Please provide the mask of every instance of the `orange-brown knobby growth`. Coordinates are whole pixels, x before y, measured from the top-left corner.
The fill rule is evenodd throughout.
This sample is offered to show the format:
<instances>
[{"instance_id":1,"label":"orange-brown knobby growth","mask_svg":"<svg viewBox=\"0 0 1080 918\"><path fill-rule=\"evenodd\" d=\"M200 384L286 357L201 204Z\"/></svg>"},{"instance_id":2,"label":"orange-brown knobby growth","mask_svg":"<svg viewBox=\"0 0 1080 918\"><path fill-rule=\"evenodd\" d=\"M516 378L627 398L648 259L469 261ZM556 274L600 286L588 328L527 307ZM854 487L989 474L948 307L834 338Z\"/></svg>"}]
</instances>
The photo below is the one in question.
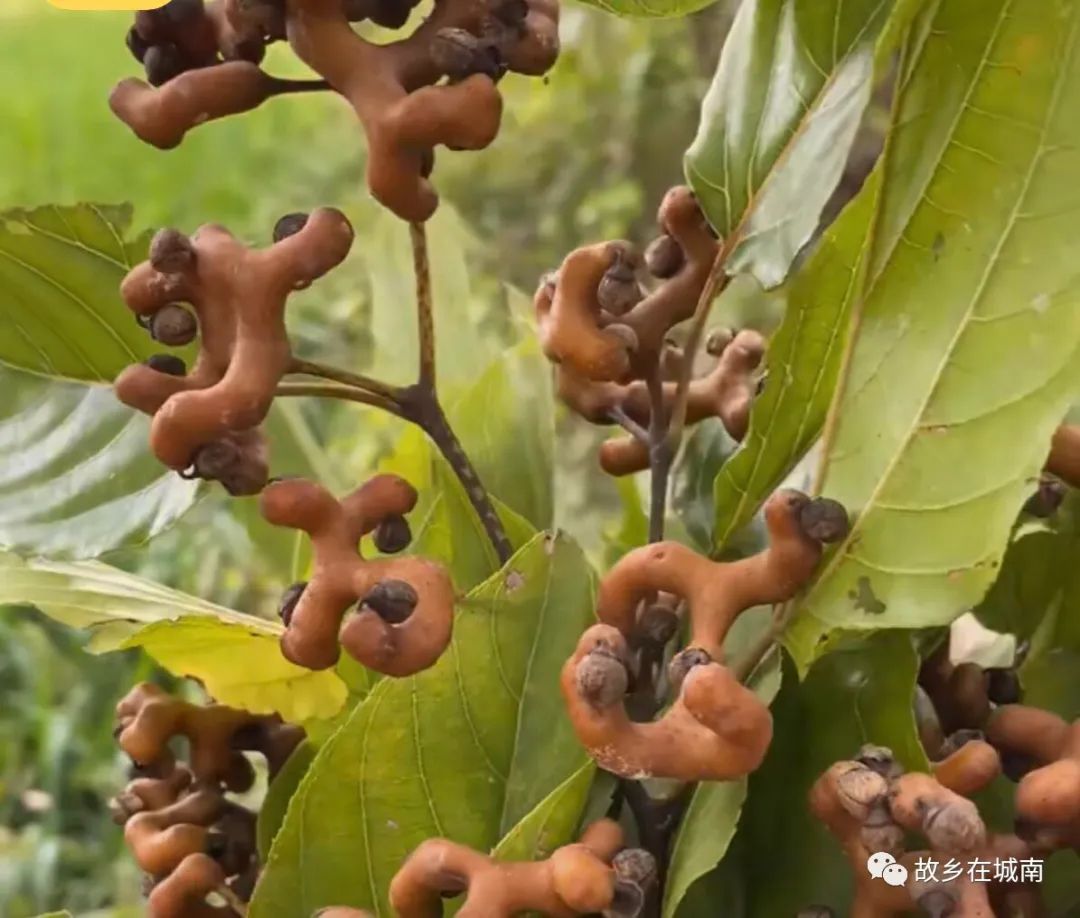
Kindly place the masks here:
<instances>
[{"instance_id":1,"label":"orange-brown knobby growth","mask_svg":"<svg viewBox=\"0 0 1080 918\"><path fill-rule=\"evenodd\" d=\"M758 382L756 374L765 351L765 339L753 330L742 330L738 334L712 335L710 353L717 357L715 365L702 376L690 381L687 393L685 424L693 425L711 417L719 417L731 438L741 442L746 433L750 411ZM565 365L558 365L555 374L557 395L570 409L592 424L607 425L617 421L619 412L647 431L651 420L651 407L647 384L640 380L622 383L589 380L576 374ZM649 467L649 445L633 436L611 439L600 446L600 464L608 474L619 476L641 471ZM675 395L676 382L683 365L683 351L669 343L662 354L661 365L665 381L662 389L665 407L669 410Z\"/></svg>"},{"instance_id":2,"label":"orange-brown knobby growth","mask_svg":"<svg viewBox=\"0 0 1080 918\"><path fill-rule=\"evenodd\" d=\"M253 778L250 764L243 754L243 750L261 751L267 759L269 767L275 772L302 737L302 731L284 724L275 716L260 716L218 704L198 705L173 697L152 683L141 683L133 688L118 704L116 710L118 743L123 750L138 766L151 766L168 773L175 763L168 744L176 736L186 736L190 745L190 766L195 778L206 786L222 784L230 790L242 792L250 788Z\"/></svg>"},{"instance_id":3,"label":"orange-brown knobby growth","mask_svg":"<svg viewBox=\"0 0 1080 918\"><path fill-rule=\"evenodd\" d=\"M661 248L667 249L665 259L644 259L645 266L661 281L652 292L639 291L637 276L642 260L627 242L608 242L581 247L567 256L555 277L543 279L534 299L542 346L548 358L586 380L626 382L632 379L645 379L654 372L664 348L666 335L673 327L692 317L720 248L690 188L681 185L669 191L660 206ZM630 293L612 294L612 288Z\"/></svg>"},{"instance_id":4,"label":"orange-brown knobby growth","mask_svg":"<svg viewBox=\"0 0 1080 918\"><path fill-rule=\"evenodd\" d=\"M557 0L436 0L432 13L408 38L378 46L351 29L342 0L287 0L287 37L297 55L351 103L368 139L367 182L373 196L404 220L426 221L437 208L438 197L428 178L434 163L434 148L441 144L453 149L482 149L493 141L499 128L503 103L495 82L507 70L538 76L550 68L559 53Z\"/></svg>"},{"instance_id":5,"label":"orange-brown knobby growth","mask_svg":"<svg viewBox=\"0 0 1080 918\"><path fill-rule=\"evenodd\" d=\"M1072 424L1063 424L1056 429L1052 440L1050 453L1046 463L1046 470L1073 487L1080 487L1080 425Z\"/></svg>"},{"instance_id":6,"label":"orange-brown knobby growth","mask_svg":"<svg viewBox=\"0 0 1080 918\"><path fill-rule=\"evenodd\" d=\"M1046 848L1074 847L1080 850L1080 720L1071 724L1051 713L1020 705L1009 705L996 710L987 728L988 739L1003 751L1019 753L1029 758L1034 767L1022 777L1016 789L1015 808L1018 834Z\"/></svg>"},{"instance_id":7,"label":"orange-brown knobby growth","mask_svg":"<svg viewBox=\"0 0 1080 918\"><path fill-rule=\"evenodd\" d=\"M300 478L270 483L261 496L261 512L269 523L305 531L311 538L314 560L311 578L290 599L283 611L286 629L280 644L287 659L311 669L329 668L338 660L339 645L363 665L390 676L408 676L434 664L450 641L453 621L454 595L451 579L442 565L417 557L365 559L357 547L362 537L376 530L386 520L402 517L413 509L418 496L410 484L396 475L377 475L338 502L323 486ZM356 607L343 626L342 622L351 607Z\"/></svg>"},{"instance_id":8,"label":"orange-brown knobby growth","mask_svg":"<svg viewBox=\"0 0 1080 918\"><path fill-rule=\"evenodd\" d=\"M251 250L219 225L205 225L191 238L167 229L155 235L149 259L134 268L123 281L121 292L128 307L157 339L172 344L188 343L196 334L195 320L179 303L190 304L197 316L200 350L191 372L153 360L127 368L117 379L114 387L121 402L153 414L151 448L160 461L176 471L209 466L209 473L230 468L236 452L262 446L256 431L271 406L277 384L289 368L292 357L284 317L288 296L328 272L346 257L354 236L345 216L333 209L318 209L308 217L302 228L265 249ZM221 480L244 489L233 493L256 493L266 481L251 473L232 480L226 471Z\"/></svg>"},{"instance_id":9,"label":"orange-brown knobby growth","mask_svg":"<svg viewBox=\"0 0 1080 918\"><path fill-rule=\"evenodd\" d=\"M430 839L421 844L408 858L390 883L389 899L398 918L431 918L442 913L442 897L465 893L465 902L457 914L463 918L507 918L534 911L552 918L565 918L602 912L609 914L624 898L640 902L645 891L638 870L623 872L621 864L649 859L643 852L634 852L635 857L619 862L624 843L622 829L613 820L603 819L588 826L577 843L558 848L547 860L531 862L502 862L461 845L442 839Z\"/></svg>"},{"instance_id":10,"label":"orange-brown knobby growth","mask_svg":"<svg viewBox=\"0 0 1080 918\"><path fill-rule=\"evenodd\" d=\"M724 666L724 640L737 615L750 607L788 600L810 579L822 555L822 541L834 541L847 533L847 516L837 503L790 491L777 491L764 506L770 537L770 547L757 555L732 563L714 562L675 542L661 542L637 549L624 556L601 581L597 604L599 624L586 631L561 673L561 687L576 734L591 756L604 768L623 777L655 776L689 781L733 779L758 768L773 736L769 709ZM690 619L690 646L674 658L672 670L686 671L673 706L655 723L634 723L627 714L624 697L629 683L630 640L634 637L639 611L647 608L659 592L687 603Z\"/></svg>"},{"instance_id":11,"label":"orange-brown knobby growth","mask_svg":"<svg viewBox=\"0 0 1080 918\"><path fill-rule=\"evenodd\" d=\"M237 913L228 905L212 905L206 901L207 896L221 886L226 878L223 870L208 854L194 853L183 859L174 871L155 885L147 899L147 913L150 918L234 918Z\"/></svg>"},{"instance_id":12,"label":"orange-brown knobby growth","mask_svg":"<svg viewBox=\"0 0 1080 918\"><path fill-rule=\"evenodd\" d=\"M163 8L136 12L134 24L126 37L130 52L144 66L146 79L124 78L110 93L109 104L115 114L130 127L140 139L165 150L177 146L190 129L214 119L251 110L270 97L281 93L328 88L323 81L275 79L258 68L269 42L284 38L284 8L276 9L274 3L245 0L173 0Z\"/></svg>"},{"instance_id":13,"label":"orange-brown knobby growth","mask_svg":"<svg viewBox=\"0 0 1080 918\"><path fill-rule=\"evenodd\" d=\"M974 805L927 775L917 773L903 774L893 761L886 773L872 766L882 763L854 760L835 763L816 781L809 794L810 810L840 842L853 872L855 891L850 918L886 918L906 914L916 909L966 918L994 918L987 885L970 881L965 874L951 883L934 884L916 881L916 861L929 855L942 861L954 855L986 853L989 843L984 825ZM911 877L906 885L892 886L869 872L867 863L871 853L889 852ZM931 843L930 851L903 852L905 832L923 836Z\"/></svg>"}]
</instances>

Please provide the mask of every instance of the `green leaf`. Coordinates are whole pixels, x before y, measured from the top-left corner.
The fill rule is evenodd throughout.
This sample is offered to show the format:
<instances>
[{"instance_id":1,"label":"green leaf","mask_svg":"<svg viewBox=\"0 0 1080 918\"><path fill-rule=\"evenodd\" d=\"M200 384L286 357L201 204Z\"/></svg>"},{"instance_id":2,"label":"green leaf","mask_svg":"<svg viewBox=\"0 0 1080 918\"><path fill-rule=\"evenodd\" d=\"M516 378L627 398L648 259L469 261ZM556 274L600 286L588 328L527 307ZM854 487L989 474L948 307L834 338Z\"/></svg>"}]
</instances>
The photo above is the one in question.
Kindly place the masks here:
<instances>
[{"instance_id":1,"label":"green leaf","mask_svg":"<svg viewBox=\"0 0 1080 918\"><path fill-rule=\"evenodd\" d=\"M687 810L673 849L665 891L663 918L674 918L693 884L713 870L724 856L735 833L747 792L746 778L735 781L705 783L695 791Z\"/></svg>"},{"instance_id":2,"label":"green leaf","mask_svg":"<svg viewBox=\"0 0 1080 918\"><path fill-rule=\"evenodd\" d=\"M477 468L487 490L537 529L550 528L553 516L553 453L555 441L554 405L550 368L535 336L529 335L519 344L504 351L480 376L448 411L451 422L466 452Z\"/></svg>"},{"instance_id":3,"label":"green leaf","mask_svg":"<svg viewBox=\"0 0 1080 918\"><path fill-rule=\"evenodd\" d=\"M711 6L717 0L578 0L585 5L592 6L616 15L631 18L669 18L686 16Z\"/></svg>"},{"instance_id":4,"label":"green leaf","mask_svg":"<svg viewBox=\"0 0 1080 918\"><path fill-rule=\"evenodd\" d=\"M686 902L695 886L712 872L724 858L734 837L747 793L747 779L725 782L702 782L694 791L676 836L669 863L662 914L666 918L693 912L697 907ZM771 609L761 607L740 616L729 635L726 650L730 659L739 659L771 621ZM773 653L755 671L749 684L765 704L771 704L781 688L780 653Z\"/></svg>"},{"instance_id":5,"label":"green leaf","mask_svg":"<svg viewBox=\"0 0 1080 918\"><path fill-rule=\"evenodd\" d=\"M117 402L107 389L52 381L0 366L0 387L6 393L0 404L0 455L4 456L0 479L0 547L22 554L60 558L91 558L119 547L141 543L155 536L191 506L197 495L197 485L183 480L156 462L147 450L147 422Z\"/></svg>"},{"instance_id":6,"label":"green leaf","mask_svg":"<svg viewBox=\"0 0 1080 918\"><path fill-rule=\"evenodd\" d=\"M880 172L873 173L862 190L820 240L812 257L785 288L788 305L781 325L770 341L766 356L766 388L753 403L747 435L737 452L722 468L714 483L715 524L713 530L713 547L719 552L753 517L762 502L773 492L818 437L834 392L843 346L847 339L852 306L858 294L859 269L867 233L880 188Z\"/></svg>"},{"instance_id":7,"label":"green leaf","mask_svg":"<svg viewBox=\"0 0 1080 918\"><path fill-rule=\"evenodd\" d=\"M278 712L291 723L332 716L345 702L346 687L333 670L313 672L294 665L282 656L278 643L282 624L226 609L97 562L24 561L11 554L0 554L0 605L33 605L46 615L69 626L91 631L90 651L99 653L140 646L172 674L200 679L209 694L220 702L259 713Z\"/></svg>"},{"instance_id":8,"label":"green leaf","mask_svg":"<svg viewBox=\"0 0 1080 918\"><path fill-rule=\"evenodd\" d=\"M924 770L929 766L919 743L911 705L919 660L907 633L883 631L857 646L833 653L819 662L801 684L788 672L773 707L775 738L762 768L750 777L749 792L739 830L742 869L729 880L744 882L748 918L769 918L794 914L810 904L829 904L837 914L847 914L852 874L837 841L810 815L806 798L813 783L833 762L852 757L866 742L890 747L906 768Z\"/></svg>"},{"instance_id":9,"label":"green leaf","mask_svg":"<svg viewBox=\"0 0 1080 918\"><path fill-rule=\"evenodd\" d=\"M686 172L712 224L733 248L727 262L728 274L752 272L766 289L782 282L796 256L818 225L820 214L839 181L879 73L921 0L744 0L726 40L717 72L703 104L698 133L686 156Z\"/></svg>"},{"instance_id":10,"label":"green leaf","mask_svg":"<svg viewBox=\"0 0 1080 918\"><path fill-rule=\"evenodd\" d=\"M736 446L718 418L711 418L695 426L689 436L673 471L672 507L697 545L705 550L711 545L716 514L714 508L714 482L720 470L728 464Z\"/></svg>"},{"instance_id":11,"label":"green leaf","mask_svg":"<svg viewBox=\"0 0 1080 918\"><path fill-rule=\"evenodd\" d=\"M306 739L294 750L268 787L257 816L257 847L259 856L262 861L266 860L273 842L284 821L288 805L316 755L316 746Z\"/></svg>"},{"instance_id":12,"label":"green leaf","mask_svg":"<svg viewBox=\"0 0 1080 918\"><path fill-rule=\"evenodd\" d=\"M580 769L584 760L555 687L560 668L592 616L593 576L579 549L562 536L539 535L513 558L507 567L475 589L462 604L456 620L452 645L435 667L409 679L383 679L337 733L323 745L291 803L251 906L250 916L305 915L320 907L344 903L388 913L385 890L407 853L427 837L442 836L487 851Z\"/></svg>"},{"instance_id":13,"label":"green leaf","mask_svg":"<svg viewBox=\"0 0 1080 918\"><path fill-rule=\"evenodd\" d=\"M111 383L121 368L141 361L155 352L154 342L134 320L119 296L119 284L126 272L145 257L148 235L127 239L132 217L131 207L82 204L69 207L46 206L31 210L12 210L0 214L0 361L46 376L91 383Z\"/></svg>"},{"instance_id":14,"label":"green leaf","mask_svg":"<svg viewBox=\"0 0 1080 918\"><path fill-rule=\"evenodd\" d=\"M947 623L978 602L997 573L1013 522L1046 457L1052 432L1076 394L1075 366L1080 348L1080 288L1070 242L1080 201L1080 124L1073 115L1080 92L1080 3L1017 4L1007 0L944 0L908 44L901 67L895 126L884 153L882 198L856 344L841 405L839 427L826 456L826 491L855 512L851 534L823 566L785 640L802 670L826 649L833 630L933 626Z\"/></svg>"},{"instance_id":15,"label":"green leaf","mask_svg":"<svg viewBox=\"0 0 1080 918\"><path fill-rule=\"evenodd\" d=\"M492 854L500 859L518 861L545 859L558 847L571 840L580 822L596 772L595 763L590 759L546 797L501 839Z\"/></svg>"}]
</instances>

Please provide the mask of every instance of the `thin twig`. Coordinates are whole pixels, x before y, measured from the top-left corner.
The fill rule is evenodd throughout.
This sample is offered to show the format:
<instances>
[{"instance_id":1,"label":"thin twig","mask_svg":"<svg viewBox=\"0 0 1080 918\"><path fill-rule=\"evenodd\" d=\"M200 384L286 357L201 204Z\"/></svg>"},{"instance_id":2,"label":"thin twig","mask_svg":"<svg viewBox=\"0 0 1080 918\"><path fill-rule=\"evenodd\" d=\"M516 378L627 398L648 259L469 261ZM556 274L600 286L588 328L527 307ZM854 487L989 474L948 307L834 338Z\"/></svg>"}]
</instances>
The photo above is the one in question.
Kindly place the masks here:
<instances>
[{"instance_id":1,"label":"thin twig","mask_svg":"<svg viewBox=\"0 0 1080 918\"><path fill-rule=\"evenodd\" d=\"M445 415L434 391L418 384L405 391L402 405L404 417L419 425L429 436L460 481L468 499L479 518L501 564L505 564L513 554L513 547L507 536L489 495L472 463Z\"/></svg>"},{"instance_id":2,"label":"thin twig","mask_svg":"<svg viewBox=\"0 0 1080 918\"><path fill-rule=\"evenodd\" d=\"M230 888L226 884L222 884L215 888L214 892L224 900L228 907L232 909L236 914L242 918L247 915L248 909L247 904Z\"/></svg>"},{"instance_id":3,"label":"thin twig","mask_svg":"<svg viewBox=\"0 0 1080 918\"><path fill-rule=\"evenodd\" d=\"M434 389L436 376L436 364L432 290L425 224L413 222L410 226L410 234L412 245L416 286L419 350L419 384Z\"/></svg>"},{"instance_id":4,"label":"thin twig","mask_svg":"<svg viewBox=\"0 0 1080 918\"><path fill-rule=\"evenodd\" d=\"M660 542L664 536L668 485L674 453L669 435L670 431L669 417L664 401L664 388L659 366L648 376L647 385L650 402L650 422L648 436L650 463L650 498L649 543Z\"/></svg>"},{"instance_id":5,"label":"thin twig","mask_svg":"<svg viewBox=\"0 0 1080 918\"><path fill-rule=\"evenodd\" d=\"M727 261L741 235L732 232L723 243L715 259L696 306L690 331L683 349L683 359L676 385L668 433L668 439L674 455L680 446L686 417L689 389L698 350L703 339L705 326L714 300L726 288L729 278L726 272Z\"/></svg>"},{"instance_id":6,"label":"thin twig","mask_svg":"<svg viewBox=\"0 0 1080 918\"><path fill-rule=\"evenodd\" d=\"M289 93L299 93L325 91L332 90L332 86L325 80L294 79L275 77L267 77L272 94L277 95Z\"/></svg>"},{"instance_id":7,"label":"thin twig","mask_svg":"<svg viewBox=\"0 0 1080 918\"><path fill-rule=\"evenodd\" d=\"M625 431L634 437L638 441L645 444L649 444L649 431L627 414L623 408L619 406L615 406L608 411L608 415L611 421L619 426Z\"/></svg>"},{"instance_id":8,"label":"thin twig","mask_svg":"<svg viewBox=\"0 0 1080 918\"><path fill-rule=\"evenodd\" d=\"M400 388L370 377L353 373L332 366L293 357L287 373L294 374L299 374L327 379L393 399L398 398L401 392Z\"/></svg>"},{"instance_id":9,"label":"thin twig","mask_svg":"<svg viewBox=\"0 0 1080 918\"><path fill-rule=\"evenodd\" d=\"M397 401L378 394L361 390L348 386L311 383L280 383L274 393L282 397L315 397L339 399L357 402L385 410L399 417L403 417L401 405Z\"/></svg>"}]
</instances>

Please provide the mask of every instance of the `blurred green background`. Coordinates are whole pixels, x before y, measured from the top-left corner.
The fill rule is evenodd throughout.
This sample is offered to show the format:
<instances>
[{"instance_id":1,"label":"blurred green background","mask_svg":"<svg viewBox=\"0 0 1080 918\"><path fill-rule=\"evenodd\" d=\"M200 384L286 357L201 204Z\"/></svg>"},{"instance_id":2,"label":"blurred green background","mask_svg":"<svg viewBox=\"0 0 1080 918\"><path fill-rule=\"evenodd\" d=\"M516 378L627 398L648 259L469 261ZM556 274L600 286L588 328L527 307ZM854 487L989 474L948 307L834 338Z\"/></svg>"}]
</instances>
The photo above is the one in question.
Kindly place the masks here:
<instances>
[{"instance_id":1,"label":"blurred green background","mask_svg":"<svg viewBox=\"0 0 1080 918\"><path fill-rule=\"evenodd\" d=\"M0 18L0 209L82 201L135 204L135 226L192 229L202 222L219 221L251 241L265 242L275 220L284 213L330 203L347 210L358 230L363 270L341 274L290 312L290 323L305 352L354 369L384 369L400 362L401 346L370 321L372 296L411 290L412 278L375 275L388 225L363 191L363 138L342 102L331 95L275 100L251 115L211 124L192 133L179 149L164 153L141 144L110 113L105 101L111 84L138 69L124 48L125 14L57 12L43 0L2 0ZM722 3L682 20L631 23L580 6L565 7L562 26L564 53L548 80L505 79L507 107L499 140L480 154L440 154L435 178L446 203L438 220L468 257L468 294L483 303L489 335L527 311L527 299L504 285L530 294L537 278L577 244L603 238L649 239L656 205L666 187L681 180L681 156L695 129L698 108L728 26L730 4ZM124 768L111 739L112 707L130 683L153 673L150 663L136 655L95 658L82 652L81 639L26 609L0 608L0 917L19 918L65 907L77 914L138 915L138 875L122 851L120 832L110 823L105 801L122 784ZM273 599L290 579L288 543L253 540L240 510L209 494L175 527L145 547L107 560L211 600L255 613L272 614ZM378 422L318 406L305 406L305 415L330 466L346 480L379 449ZM612 484L578 474L560 491L561 515L588 545L602 529L605 510L621 500ZM563 466L574 472L593 467L592 435L568 426L559 452ZM302 72L284 48L276 48L266 68L282 76ZM441 362L440 371L452 380L474 372L468 353Z\"/></svg>"}]
</instances>

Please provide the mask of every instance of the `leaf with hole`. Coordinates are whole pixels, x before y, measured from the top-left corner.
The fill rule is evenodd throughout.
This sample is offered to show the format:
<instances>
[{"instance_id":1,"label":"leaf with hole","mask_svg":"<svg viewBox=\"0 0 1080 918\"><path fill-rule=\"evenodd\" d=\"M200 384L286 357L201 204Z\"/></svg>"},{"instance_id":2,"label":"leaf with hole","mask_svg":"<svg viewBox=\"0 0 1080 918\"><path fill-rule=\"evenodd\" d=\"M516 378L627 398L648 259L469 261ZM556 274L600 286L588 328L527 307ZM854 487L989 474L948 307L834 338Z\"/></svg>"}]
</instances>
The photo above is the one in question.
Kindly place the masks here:
<instances>
[{"instance_id":1,"label":"leaf with hole","mask_svg":"<svg viewBox=\"0 0 1080 918\"><path fill-rule=\"evenodd\" d=\"M943 0L925 17L903 48L894 127L883 155L881 200L875 219L859 315L859 330L840 406L838 429L823 457L826 493L853 511L852 532L822 566L785 638L802 670L827 649L834 631L943 625L979 601L996 574L1014 521L1048 453L1051 434L1076 394L1075 364L1080 354L1080 275L1071 256L1073 229L1080 202L1080 124L1072 115L1080 90L1080 1L1019 5L1010 1Z\"/></svg>"}]
</instances>

